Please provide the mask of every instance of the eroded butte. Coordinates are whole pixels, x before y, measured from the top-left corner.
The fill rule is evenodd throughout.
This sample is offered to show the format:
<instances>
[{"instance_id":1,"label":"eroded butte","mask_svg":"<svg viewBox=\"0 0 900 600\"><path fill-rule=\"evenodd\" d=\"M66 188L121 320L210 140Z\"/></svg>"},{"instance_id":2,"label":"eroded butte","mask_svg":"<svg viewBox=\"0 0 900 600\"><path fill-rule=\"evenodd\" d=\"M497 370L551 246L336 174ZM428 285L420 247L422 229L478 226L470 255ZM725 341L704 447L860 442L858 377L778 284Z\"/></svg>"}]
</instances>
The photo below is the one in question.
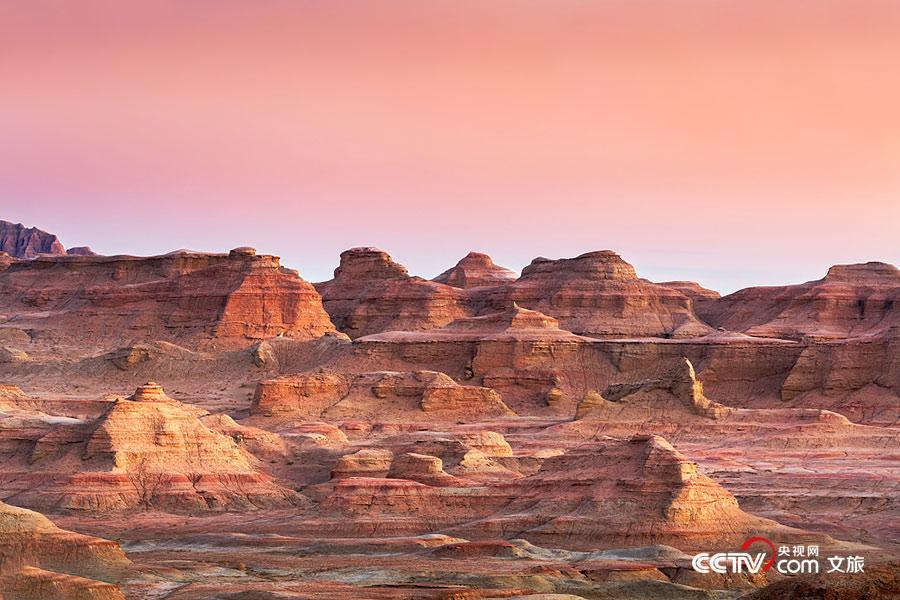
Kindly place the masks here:
<instances>
[{"instance_id":1,"label":"eroded butte","mask_svg":"<svg viewBox=\"0 0 900 600\"><path fill-rule=\"evenodd\" d=\"M818 281L772 288L749 288L724 297L689 281L651 283L611 250L568 259L535 259L519 276L475 251L435 279L416 278L381 249L356 247L343 253L332 280L311 285L273 256L240 247L224 255L179 251L156 257L98 256L83 248L66 251L52 235L3 223L0 233L0 444L0 596L9 599L548 598L782 598L824 588L831 598L887 598L896 593L900 531L900 272L885 262L834 266ZM816 546L820 555L863 556L864 572L790 578L778 572L700 573L691 564L696 552L734 552L753 536L790 546Z\"/></svg>"}]
</instances>

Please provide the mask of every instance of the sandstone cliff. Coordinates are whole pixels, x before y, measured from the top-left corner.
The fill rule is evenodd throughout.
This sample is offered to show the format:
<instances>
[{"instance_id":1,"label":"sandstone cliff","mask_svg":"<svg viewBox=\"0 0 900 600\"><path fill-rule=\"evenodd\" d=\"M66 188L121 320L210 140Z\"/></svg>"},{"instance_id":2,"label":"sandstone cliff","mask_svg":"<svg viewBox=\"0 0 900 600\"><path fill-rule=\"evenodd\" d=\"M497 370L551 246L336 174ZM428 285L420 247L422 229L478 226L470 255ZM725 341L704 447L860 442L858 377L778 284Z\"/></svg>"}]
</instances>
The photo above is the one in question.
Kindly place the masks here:
<instances>
[{"instance_id":1,"label":"sandstone cliff","mask_svg":"<svg viewBox=\"0 0 900 600\"><path fill-rule=\"evenodd\" d=\"M16 261L0 274L0 311L15 316L16 327L27 330L38 340L69 342L82 347L96 345L117 347L128 343L161 340L195 343L217 339L236 342L279 335L310 339L334 330L315 289L292 271L281 267L276 256L257 255L251 249L238 249L227 255L180 252L154 257L41 257L28 261Z\"/></svg>"},{"instance_id":2,"label":"sandstone cliff","mask_svg":"<svg viewBox=\"0 0 900 600\"><path fill-rule=\"evenodd\" d=\"M373 248L355 248L341 253L340 266L335 270L333 279L315 286L321 294L325 309L338 329L354 338L383 331L428 329L442 326L467 314L461 290L447 285L409 276L405 267L395 262L386 252Z\"/></svg>"},{"instance_id":3,"label":"sandstone cliff","mask_svg":"<svg viewBox=\"0 0 900 600\"><path fill-rule=\"evenodd\" d=\"M216 510L302 504L302 497L279 485L259 468L259 462L233 438L210 427L223 424L203 420L205 412L170 399L158 385L150 383L138 388L130 398L116 398L108 401L101 415L95 419L51 417L41 413L24 411L0 421L0 495L14 495L21 504L39 509L104 511L127 509ZM224 426L238 434L233 422L225 422Z\"/></svg>"},{"instance_id":4,"label":"sandstone cliff","mask_svg":"<svg viewBox=\"0 0 900 600\"><path fill-rule=\"evenodd\" d=\"M30 259L42 255L66 255L66 249L55 235L36 228L27 228L20 223L16 223L0 220L0 251L5 252L14 257Z\"/></svg>"},{"instance_id":5,"label":"sandstone cliff","mask_svg":"<svg viewBox=\"0 0 900 600\"><path fill-rule=\"evenodd\" d=\"M796 338L804 337L835 338L853 337L878 333L900 323L900 271L893 265L877 262L862 264L832 266L823 279L796 285L746 288L703 306L701 315L713 325L758 336Z\"/></svg>"},{"instance_id":6,"label":"sandstone cliff","mask_svg":"<svg viewBox=\"0 0 900 600\"><path fill-rule=\"evenodd\" d=\"M48 600L52 598L96 598L100 600L123 600L122 593L113 585L94 580L116 581L123 578L131 564L117 543L60 529L41 514L0 502L0 591L6 598L28 600L33 599Z\"/></svg>"}]
</instances>

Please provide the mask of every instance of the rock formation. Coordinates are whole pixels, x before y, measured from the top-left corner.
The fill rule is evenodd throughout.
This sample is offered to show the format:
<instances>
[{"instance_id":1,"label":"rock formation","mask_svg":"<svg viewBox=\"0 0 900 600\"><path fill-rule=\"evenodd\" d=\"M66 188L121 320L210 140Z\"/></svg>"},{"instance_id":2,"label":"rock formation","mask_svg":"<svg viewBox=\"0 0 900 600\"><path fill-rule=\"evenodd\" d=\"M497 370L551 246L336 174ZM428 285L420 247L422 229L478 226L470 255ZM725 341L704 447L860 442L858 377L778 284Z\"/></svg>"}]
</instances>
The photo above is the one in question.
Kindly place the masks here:
<instances>
[{"instance_id":1,"label":"rock formation","mask_svg":"<svg viewBox=\"0 0 900 600\"><path fill-rule=\"evenodd\" d=\"M19 503L36 508L56 510L63 508L99 511L117 510L131 507L214 510L268 506L289 506L303 501L295 493L278 485L256 466L256 459L238 445L233 438L212 429L201 420L206 411L188 407L168 397L160 385L149 383L139 387L130 398L113 399L100 417L94 420L62 419L34 413L16 421L0 421L3 460L0 469L0 494L15 495Z\"/></svg>"},{"instance_id":2,"label":"rock formation","mask_svg":"<svg viewBox=\"0 0 900 600\"><path fill-rule=\"evenodd\" d=\"M0 274L0 311L14 315L18 327L27 327L34 336L86 345L152 341L156 340L194 342L213 339L237 341L283 335L306 339L317 337L333 329L315 289L293 272L280 266L278 258L241 250L222 255L181 252L155 257L40 257L33 260L14 262Z\"/></svg>"},{"instance_id":3,"label":"rock formation","mask_svg":"<svg viewBox=\"0 0 900 600\"><path fill-rule=\"evenodd\" d=\"M691 282L650 283L611 251L556 261L538 259L515 281L483 256L471 255L433 282L411 276L385 253L370 248L346 251L332 281L318 285L326 299L273 258L243 247L222 256L180 252L160 257L41 256L26 260L0 253L0 501L46 512L72 541L58 561L29 534L23 546L5 534L0 503L0 597L33 599L210 598L455 598L548 597L733 599L779 579L776 574L700 574L690 567L694 551L738 550L749 535L769 537L775 544L820 544L823 554L866 554L866 570L897 554L900 483L896 466L900 412L900 337L891 300L894 272L886 266L835 267L824 281L722 297ZM766 590L851 589L830 578L808 582L796 578ZM888 576L878 570L857 588L871 596ZM115 574L86 569L107 551ZM119 540L133 563L122 562L119 547L103 539ZM351 337L334 330L325 308ZM866 313L850 326L849 309ZM124 398L110 390L135 390Z\"/></svg>"},{"instance_id":4,"label":"rock formation","mask_svg":"<svg viewBox=\"0 0 900 600\"><path fill-rule=\"evenodd\" d=\"M71 247L66 250L66 254L72 256L97 256L97 253L92 250L89 246L79 246L77 247Z\"/></svg>"},{"instance_id":5,"label":"rock formation","mask_svg":"<svg viewBox=\"0 0 900 600\"><path fill-rule=\"evenodd\" d=\"M27 228L20 223L16 223L0 220L0 251L8 253L11 257L30 259L42 255L66 255L65 248L56 236L36 228Z\"/></svg>"},{"instance_id":6,"label":"rock formation","mask_svg":"<svg viewBox=\"0 0 900 600\"><path fill-rule=\"evenodd\" d=\"M690 298L679 291L638 278L633 267L612 251L598 251L584 254L572 259L553 260L538 258L525 268L517 281L494 295L511 299L523 307L539 311L557 319L561 327L574 333L602 337L689 337L703 335L711 330L695 316Z\"/></svg>"},{"instance_id":7,"label":"rock formation","mask_svg":"<svg viewBox=\"0 0 900 600\"><path fill-rule=\"evenodd\" d=\"M831 267L823 279L796 285L747 288L724 297L713 303L704 305L700 315L711 324L757 336L791 338L813 337L820 338L844 338L874 334L900 324L900 271L893 265L877 262L862 264L840 265Z\"/></svg>"},{"instance_id":8,"label":"rock formation","mask_svg":"<svg viewBox=\"0 0 900 600\"><path fill-rule=\"evenodd\" d=\"M703 416L715 419L727 414L728 408L710 400L704 395L702 382L697 379L693 365L688 359L683 359L679 364L659 377L626 384L619 384L608 387L599 397L610 403L629 402L659 402L657 392L662 392L670 396L689 410ZM582 417L587 416L590 405L609 406L599 402L596 397L590 396L587 407L584 402L578 407Z\"/></svg>"},{"instance_id":9,"label":"rock formation","mask_svg":"<svg viewBox=\"0 0 900 600\"><path fill-rule=\"evenodd\" d=\"M263 381L258 384L251 409L251 414L266 415L285 413L316 420L366 417L381 420L396 418L416 419L468 419L513 415L496 391L483 387L460 385L444 373L429 371L403 372L380 371L345 376L333 373L318 373L291 375Z\"/></svg>"},{"instance_id":10,"label":"rock formation","mask_svg":"<svg viewBox=\"0 0 900 600\"><path fill-rule=\"evenodd\" d=\"M580 446L544 462L538 474L508 483L513 500L495 515L479 521L476 527L463 527L452 530L459 535L506 537L513 533L537 544L577 549L610 547L619 544L634 546L645 544L650 540L683 548L699 547L713 540L717 544L742 541L750 532L779 531L780 525L742 512L733 496L715 482L698 471L696 464L688 460L663 439L656 436L638 436L626 442L608 441Z\"/></svg>"},{"instance_id":11,"label":"rock formation","mask_svg":"<svg viewBox=\"0 0 900 600\"><path fill-rule=\"evenodd\" d=\"M406 268L395 262L386 252L373 248L353 248L342 253L339 267L335 270L333 279L315 286L321 294L325 309L338 329L353 338L384 331L429 329L442 326L469 313L463 305L463 295L459 289L447 285L409 276Z\"/></svg>"},{"instance_id":12,"label":"rock formation","mask_svg":"<svg viewBox=\"0 0 900 600\"><path fill-rule=\"evenodd\" d=\"M689 281L668 281L657 284L665 287L676 290L680 292L692 300L694 310L697 315L701 314L707 306L720 298L721 294L717 291L705 288L695 282Z\"/></svg>"},{"instance_id":13,"label":"rock formation","mask_svg":"<svg viewBox=\"0 0 900 600\"><path fill-rule=\"evenodd\" d=\"M95 580L117 581L122 579L131 565L117 543L60 529L44 516L35 512L0 502L0 593L8 599L95 598L102 600L125 600L116 586ZM72 594L64 596L63 591Z\"/></svg>"},{"instance_id":14,"label":"rock formation","mask_svg":"<svg viewBox=\"0 0 900 600\"><path fill-rule=\"evenodd\" d=\"M538 544L579 550L645 544L648 540L689 548L740 542L751 532L788 533L776 523L744 513L730 493L698 471L698 467L657 436L638 436L629 441L607 440L578 446L544 460L538 472L526 477L495 479L490 487L467 487L464 494L456 490L464 480L452 477L459 469L445 470L445 463L426 445L414 456L397 454L385 480L382 475L384 464L366 476L353 476L338 480L320 506L322 525L349 533L351 524L358 523L381 530L392 527L406 535L428 528L444 528L467 539L506 539L519 536Z\"/></svg>"},{"instance_id":15,"label":"rock formation","mask_svg":"<svg viewBox=\"0 0 900 600\"><path fill-rule=\"evenodd\" d=\"M493 286L513 282L516 278L516 274L509 269L494 264L490 256L477 252L470 252L452 268L435 277L432 281L463 289L488 286Z\"/></svg>"}]
</instances>

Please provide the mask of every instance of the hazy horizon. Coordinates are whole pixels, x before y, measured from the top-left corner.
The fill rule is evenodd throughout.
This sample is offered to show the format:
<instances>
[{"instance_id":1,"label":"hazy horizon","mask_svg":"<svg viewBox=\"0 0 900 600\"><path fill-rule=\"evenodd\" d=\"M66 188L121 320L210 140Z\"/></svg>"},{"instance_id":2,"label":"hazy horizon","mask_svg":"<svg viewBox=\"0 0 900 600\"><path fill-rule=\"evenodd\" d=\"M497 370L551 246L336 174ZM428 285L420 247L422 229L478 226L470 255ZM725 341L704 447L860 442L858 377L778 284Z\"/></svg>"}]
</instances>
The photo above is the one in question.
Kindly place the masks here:
<instances>
[{"instance_id":1,"label":"hazy horizon","mask_svg":"<svg viewBox=\"0 0 900 600\"><path fill-rule=\"evenodd\" d=\"M497 0L491 3L349 2L191 3L36 0L4 3L0 11L0 76L4 82L0 121L0 217L56 233L66 246L89 245L102 253L157 254L180 248L219 251L246 244L277 255L311 281L329 279L342 249L369 244L387 250L412 273L432 278L471 250L487 252L499 264L518 270L536 256L569 257L594 249L615 249L648 280L689 279L725 293L747 286L795 283L821 278L830 265L875 260L900 264L900 68L900 3L878 0L720 2L716 0L611 0L599 3Z\"/></svg>"}]
</instances>

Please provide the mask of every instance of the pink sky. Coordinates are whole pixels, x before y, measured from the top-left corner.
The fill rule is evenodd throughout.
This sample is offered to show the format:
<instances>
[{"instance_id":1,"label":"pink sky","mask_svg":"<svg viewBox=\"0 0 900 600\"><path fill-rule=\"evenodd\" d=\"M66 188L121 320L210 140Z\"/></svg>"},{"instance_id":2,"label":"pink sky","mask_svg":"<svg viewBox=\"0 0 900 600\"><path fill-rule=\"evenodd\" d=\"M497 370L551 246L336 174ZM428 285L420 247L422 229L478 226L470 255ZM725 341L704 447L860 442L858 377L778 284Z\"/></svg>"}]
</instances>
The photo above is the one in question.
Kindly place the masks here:
<instances>
[{"instance_id":1,"label":"pink sky","mask_svg":"<svg viewBox=\"0 0 900 600\"><path fill-rule=\"evenodd\" d=\"M220 251L245 243L278 255L312 281L329 278L341 250L358 245L380 245L417 274L433 277L471 249L489 252L497 262L518 269L536 256L563 257L595 249L615 249L651 280L688 278L727 292L748 285L818 279L832 263L878 260L900 263L900 4L894 0L689 0L293 1L178 1L154 2L14 0L0 4L0 217L54 231L68 245L89 244L102 253L154 254L181 247Z\"/></svg>"}]
</instances>

